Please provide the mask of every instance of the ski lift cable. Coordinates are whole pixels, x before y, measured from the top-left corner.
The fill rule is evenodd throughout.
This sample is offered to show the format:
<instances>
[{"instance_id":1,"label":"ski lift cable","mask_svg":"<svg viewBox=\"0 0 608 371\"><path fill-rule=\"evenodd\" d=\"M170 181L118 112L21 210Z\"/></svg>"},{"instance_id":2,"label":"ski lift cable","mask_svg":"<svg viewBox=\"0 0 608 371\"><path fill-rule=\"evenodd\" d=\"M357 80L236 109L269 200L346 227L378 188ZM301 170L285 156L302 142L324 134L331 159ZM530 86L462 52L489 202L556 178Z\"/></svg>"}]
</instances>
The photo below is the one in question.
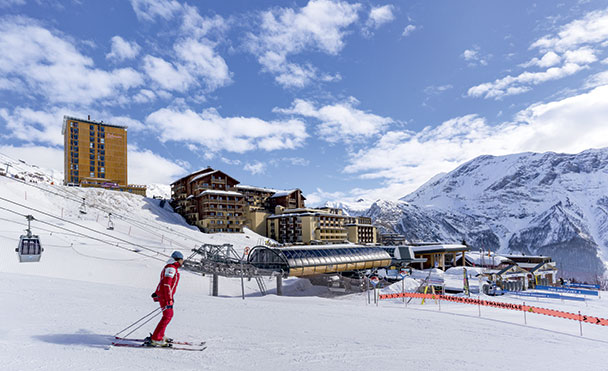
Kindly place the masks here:
<instances>
[{"instance_id":1,"label":"ski lift cable","mask_svg":"<svg viewBox=\"0 0 608 371\"><path fill-rule=\"evenodd\" d=\"M120 238L103 232L98 231L92 228L84 226L66 219L45 212L10 200L9 200L0 196L0 200L31 210L35 211L43 215L51 217L79 227L114 239L124 243L138 247L152 252L161 255L168 257L170 255L162 254L155 250ZM8 211L10 209L1 208L0 208ZM42 221L38 220L40 223L46 223ZM105 243L105 241L98 239L96 239ZM62 227L55 226L58 228L63 229ZM80 233L75 231L74 231L71 232Z\"/></svg>"},{"instance_id":2,"label":"ski lift cable","mask_svg":"<svg viewBox=\"0 0 608 371\"><path fill-rule=\"evenodd\" d=\"M157 257L157 256L146 255L140 251L136 251L130 248L125 247L117 245L101 239L75 231L71 229L55 225L51 223L37 219L34 220L37 222L70 232L77 234L83 237L107 244L114 247L139 254L149 258L155 259L164 262L165 260ZM0 206L0 209L25 217L26 215L4 207ZM155 251L151 249L140 246L141 247L151 251L157 255L164 255L159 252ZM138 246L138 245L131 243L133 245Z\"/></svg>"},{"instance_id":3,"label":"ski lift cable","mask_svg":"<svg viewBox=\"0 0 608 371\"><path fill-rule=\"evenodd\" d=\"M44 188L31 183L26 182L19 179L8 177L8 179L18 182L23 184L55 195L75 202L81 205L82 201L82 197L74 198ZM155 227L130 217L119 214L99 206L89 205L89 207L105 212L112 212L114 216L128 223L131 219L131 224L138 228L144 229L140 226L133 225L133 223L143 224L151 228L155 228ZM168 230L172 234L177 235L195 242L200 243L200 241L184 233L172 229L157 222L151 221L157 225ZM164 238L173 243L186 249L190 249L190 247L183 245L176 241L167 237ZM155 231L149 229L145 231L160 237L160 235ZM63 192L68 194L71 196L76 196L72 193L62 189Z\"/></svg>"}]
</instances>

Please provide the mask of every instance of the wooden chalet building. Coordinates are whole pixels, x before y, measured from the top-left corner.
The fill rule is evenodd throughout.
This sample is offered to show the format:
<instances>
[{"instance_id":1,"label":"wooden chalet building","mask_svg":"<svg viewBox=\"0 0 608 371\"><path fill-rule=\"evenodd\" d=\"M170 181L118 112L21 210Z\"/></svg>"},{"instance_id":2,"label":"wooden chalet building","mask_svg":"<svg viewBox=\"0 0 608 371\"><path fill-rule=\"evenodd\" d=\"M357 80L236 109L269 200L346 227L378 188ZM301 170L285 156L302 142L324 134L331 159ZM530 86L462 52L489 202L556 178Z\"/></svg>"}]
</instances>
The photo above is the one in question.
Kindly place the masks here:
<instances>
[{"instance_id":1,"label":"wooden chalet building","mask_svg":"<svg viewBox=\"0 0 608 371\"><path fill-rule=\"evenodd\" d=\"M223 232L242 232L245 224L245 218L244 214L245 204L244 195L234 190L239 181L219 170L215 170L209 167L184 177L171 184L172 197L174 210L183 216L189 223L197 226L204 232L210 233Z\"/></svg>"}]
</instances>

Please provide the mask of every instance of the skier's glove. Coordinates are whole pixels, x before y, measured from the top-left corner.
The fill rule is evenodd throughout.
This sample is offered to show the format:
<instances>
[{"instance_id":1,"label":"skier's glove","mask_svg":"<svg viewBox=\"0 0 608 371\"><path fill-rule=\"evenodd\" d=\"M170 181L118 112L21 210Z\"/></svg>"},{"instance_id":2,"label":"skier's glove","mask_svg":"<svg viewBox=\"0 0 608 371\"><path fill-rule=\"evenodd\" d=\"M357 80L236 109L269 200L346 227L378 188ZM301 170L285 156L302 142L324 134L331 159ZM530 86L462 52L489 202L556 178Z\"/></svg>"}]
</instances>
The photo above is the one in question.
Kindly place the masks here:
<instances>
[{"instance_id":1,"label":"skier's glove","mask_svg":"<svg viewBox=\"0 0 608 371\"><path fill-rule=\"evenodd\" d=\"M172 309L173 307L173 305L168 305L164 308L167 309Z\"/></svg>"}]
</instances>

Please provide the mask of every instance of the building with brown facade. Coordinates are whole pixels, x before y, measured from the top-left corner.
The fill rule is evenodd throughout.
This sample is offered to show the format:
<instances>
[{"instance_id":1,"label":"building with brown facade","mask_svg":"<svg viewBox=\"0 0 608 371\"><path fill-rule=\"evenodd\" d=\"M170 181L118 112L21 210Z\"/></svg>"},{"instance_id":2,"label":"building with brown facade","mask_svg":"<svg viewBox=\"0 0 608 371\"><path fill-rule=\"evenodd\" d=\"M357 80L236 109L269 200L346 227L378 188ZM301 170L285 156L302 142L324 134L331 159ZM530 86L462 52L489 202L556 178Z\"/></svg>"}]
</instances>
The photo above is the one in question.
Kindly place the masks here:
<instances>
[{"instance_id":1,"label":"building with brown facade","mask_svg":"<svg viewBox=\"0 0 608 371\"><path fill-rule=\"evenodd\" d=\"M245 218L244 214L245 200L244 195L234 189L239 182L223 172L209 167L186 176L171 184L172 197L174 210L184 216L188 223L198 226L204 232L210 233L223 232L242 232L245 225Z\"/></svg>"},{"instance_id":2,"label":"building with brown facade","mask_svg":"<svg viewBox=\"0 0 608 371\"><path fill-rule=\"evenodd\" d=\"M129 185L127 174L127 127L108 123L92 121L90 117L86 120L68 116L64 116L62 130L64 137L64 185L78 185L84 187L96 187L122 191L138 194L145 196L146 187L139 185Z\"/></svg>"}]
</instances>

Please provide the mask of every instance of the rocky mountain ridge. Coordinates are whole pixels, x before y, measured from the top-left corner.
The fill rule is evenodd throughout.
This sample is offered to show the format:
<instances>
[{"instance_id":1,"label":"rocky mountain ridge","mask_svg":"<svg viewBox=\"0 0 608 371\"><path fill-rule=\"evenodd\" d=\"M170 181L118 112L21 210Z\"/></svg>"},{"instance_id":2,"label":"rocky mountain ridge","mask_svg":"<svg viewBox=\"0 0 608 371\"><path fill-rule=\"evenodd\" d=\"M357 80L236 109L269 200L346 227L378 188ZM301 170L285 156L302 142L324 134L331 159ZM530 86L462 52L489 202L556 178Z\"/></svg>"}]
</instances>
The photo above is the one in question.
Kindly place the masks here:
<instances>
[{"instance_id":1,"label":"rocky mountain ridge","mask_svg":"<svg viewBox=\"0 0 608 371\"><path fill-rule=\"evenodd\" d=\"M411 241L442 241L459 242L464 239L475 249L491 250L506 253L519 253L552 256L557 262L562 275L592 282L605 274L608 258L608 148L587 150L578 154L538 153L525 153L502 156L482 156L465 163L449 173L435 178L397 202L378 201L361 214L372 218L381 230L397 232L404 235Z\"/></svg>"}]
</instances>

